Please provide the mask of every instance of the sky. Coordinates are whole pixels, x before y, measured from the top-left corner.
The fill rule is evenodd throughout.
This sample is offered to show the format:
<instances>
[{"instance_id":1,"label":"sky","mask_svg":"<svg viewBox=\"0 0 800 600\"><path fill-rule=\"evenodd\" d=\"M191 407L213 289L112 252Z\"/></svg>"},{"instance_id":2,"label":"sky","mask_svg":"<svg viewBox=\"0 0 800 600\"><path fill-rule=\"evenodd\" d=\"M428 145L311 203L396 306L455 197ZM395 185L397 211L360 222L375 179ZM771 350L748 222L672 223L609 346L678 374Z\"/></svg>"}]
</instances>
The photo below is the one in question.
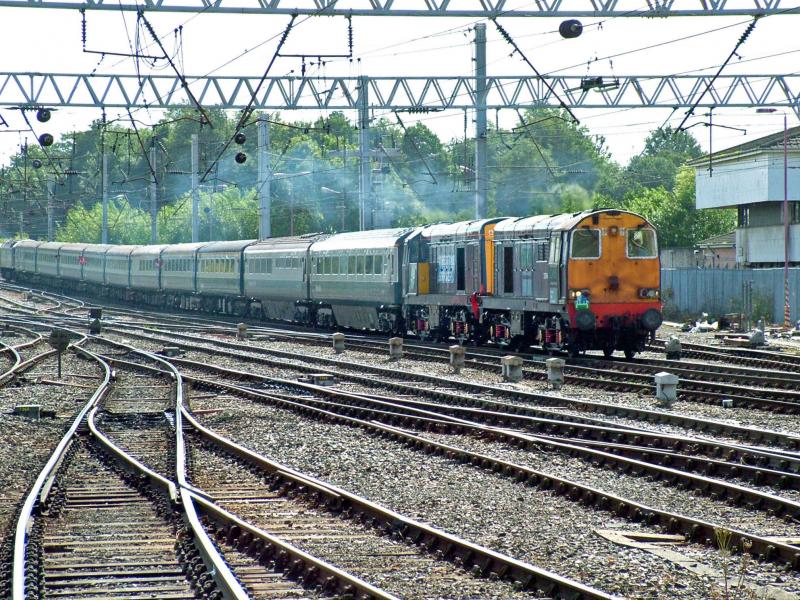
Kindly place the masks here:
<instances>
[{"instance_id":1,"label":"sky","mask_svg":"<svg viewBox=\"0 0 800 600\"><path fill-rule=\"evenodd\" d=\"M585 28L581 37L564 41L557 32L561 18L501 18L501 22L541 74L616 75L713 74L729 55L751 18L741 17L581 18ZM324 66L308 66L308 75L388 76L465 75L473 74L473 27L480 20L437 17L386 17L353 17L354 59L332 59ZM164 13L146 13L169 52L176 48L176 29L181 29L182 47L178 56L186 76L213 74L261 76L289 19L285 16ZM79 11L32 8L0 8L0 70L7 72L134 73L137 67L132 59L82 52L81 19ZM762 18L724 74L796 74L800 43L796 35L800 15L780 15ZM647 134L664 124L679 125L685 111L666 108L642 109L579 109L575 114L591 134L603 136L613 158L622 165L641 151ZM343 54L347 52L347 20L342 17L299 18L282 51L287 54ZM754 109L719 108L714 110L713 147L714 151L781 130L782 114L756 114ZM128 53L136 40L136 14L113 11L87 11L87 50ZM530 67L516 57L491 23L487 23L487 68L489 75L532 75ZM461 111L403 116L406 125L421 121L445 140L464 137L464 117ZM8 127L0 127L0 164L5 164L27 136L33 144L32 133L10 131L26 127L18 111L0 109ZM58 109L46 130L57 137L69 131L83 129L100 116L99 109ZM709 144L706 110L700 110L689 122L705 150ZM300 59L279 58L271 71L272 75L299 74ZM509 129L517 124L515 111L489 112L489 121ZM159 111L138 109L135 116L146 124L158 121ZM284 120L316 118L317 112L283 112ZM140 72L166 73L163 61L153 68L139 60ZM799 124L796 115L789 113L789 127ZM467 136L474 136L474 125L469 117ZM394 116L376 109L374 116ZM121 111L111 110L107 117L114 118ZM139 32L145 45L152 41Z\"/></svg>"}]
</instances>

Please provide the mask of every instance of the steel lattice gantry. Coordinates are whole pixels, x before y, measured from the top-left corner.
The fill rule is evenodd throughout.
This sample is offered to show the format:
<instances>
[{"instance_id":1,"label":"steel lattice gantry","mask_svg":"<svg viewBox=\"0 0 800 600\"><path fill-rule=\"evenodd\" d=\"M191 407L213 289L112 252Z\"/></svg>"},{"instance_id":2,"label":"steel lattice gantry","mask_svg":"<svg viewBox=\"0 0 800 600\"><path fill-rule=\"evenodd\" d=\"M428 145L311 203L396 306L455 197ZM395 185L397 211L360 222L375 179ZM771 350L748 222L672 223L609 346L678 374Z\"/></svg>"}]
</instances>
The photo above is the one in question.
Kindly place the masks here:
<instances>
[{"instance_id":1,"label":"steel lattice gantry","mask_svg":"<svg viewBox=\"0 0 800 600\"><path fill-rule=\"evenodd\" d=\"M416 77L269 77L253 105L257 109L283 110L304 109L327 110L358 110L362 81L367 87L368 106L374 109L431 111L449 109L473 109L476 105L476 79L468 76ZM166 75L97 75L0 72L0 106L99 107L109 108L144 107L156 109L176 108L191 104L178 77ZM583 77L568 75L546 78L570 108L640 108L649 107L678 108L691 106L704 91L711 76L604 76L602 89L582 89ZM699 107L738 107L769 106L789 108L797 112L800 101L800 75L751 75L721 75L703 97ZM486 109L558 106L559 102L539 78L532 76L486 76ZM191 91L202 106L235 109L246 107L258 83L259 77L187 77Z\"/></svg>"},{"instance_id":2,"label":"steel lattice gantry","mask_svg":"<svg viewBox=\"0 0 800 600\"><path fill-rule=\"evenodd\" d=\"M169 12L197 12L239 14L289 14L334 16L429 16L481 18L496 17L577 17L645 17L791 14L800 12L800 1L773 0L645 0L533 0L523 3L516 0L149 0L139 3L107 0L0 0L0 6L19 7L101 10L139 10Z\"/></svg>"}]
</instances>

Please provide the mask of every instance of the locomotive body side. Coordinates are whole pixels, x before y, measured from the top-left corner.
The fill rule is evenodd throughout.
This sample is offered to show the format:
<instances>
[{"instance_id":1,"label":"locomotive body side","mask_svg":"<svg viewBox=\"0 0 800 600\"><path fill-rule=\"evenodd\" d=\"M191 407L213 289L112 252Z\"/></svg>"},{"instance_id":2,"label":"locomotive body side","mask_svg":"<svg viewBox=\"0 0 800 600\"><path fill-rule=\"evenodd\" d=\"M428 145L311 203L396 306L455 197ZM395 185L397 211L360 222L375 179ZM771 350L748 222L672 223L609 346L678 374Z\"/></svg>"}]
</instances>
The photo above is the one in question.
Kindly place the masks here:
<instances>
[{"instance_id":1,"label":"locomotive body side","mask_svg":"<svg viewBox=\"0 0 800 600\"><path fill-rule=\"evenodd\" d=\"M476 298L486 294L494 278L495 255L493 248L487 250L486 240L491 239L495 226L507 218L493 218L473 221L433 225L420 228L410 237L404 257L405 289L404 308L405 320L409 330L424 338L445 338L451 336L459 340L474 339L482 341L484 337Z\"/></svg>"}]
</instances>

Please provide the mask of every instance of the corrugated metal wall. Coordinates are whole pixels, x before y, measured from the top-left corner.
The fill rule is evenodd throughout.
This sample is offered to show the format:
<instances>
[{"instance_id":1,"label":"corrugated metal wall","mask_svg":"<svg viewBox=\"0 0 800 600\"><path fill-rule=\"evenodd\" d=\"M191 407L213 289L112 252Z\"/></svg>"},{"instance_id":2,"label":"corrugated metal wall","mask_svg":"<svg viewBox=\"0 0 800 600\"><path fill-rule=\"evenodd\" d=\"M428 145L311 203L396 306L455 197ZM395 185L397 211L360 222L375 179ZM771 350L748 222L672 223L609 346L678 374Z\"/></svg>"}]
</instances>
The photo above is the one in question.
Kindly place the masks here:
<instances>
[{"instance_id":1,"label":"corrugated metal wall","mask_svg":"<svg viewBox=\"0 0 800 600\"><path fill-rule=\"evenodd\" d=\"M676 309L682 313L697 315L702 311L714 316L727 313L747 311L749 300L753 312L762 312L771 308L771 315L766 315L776 322L782 322L784 309L784 276L782 268L762 269L705 269L678 268L661 270L662 296L666 306L665 310ZM791 268L789 272L789 281L791 316L793 322L800 318L800 308L797 301L800 296L800 268ZM752 317L757 318L765 315L753 314ZM748 288L753 290L748 294Z\"/></svg>"}]
</instances>

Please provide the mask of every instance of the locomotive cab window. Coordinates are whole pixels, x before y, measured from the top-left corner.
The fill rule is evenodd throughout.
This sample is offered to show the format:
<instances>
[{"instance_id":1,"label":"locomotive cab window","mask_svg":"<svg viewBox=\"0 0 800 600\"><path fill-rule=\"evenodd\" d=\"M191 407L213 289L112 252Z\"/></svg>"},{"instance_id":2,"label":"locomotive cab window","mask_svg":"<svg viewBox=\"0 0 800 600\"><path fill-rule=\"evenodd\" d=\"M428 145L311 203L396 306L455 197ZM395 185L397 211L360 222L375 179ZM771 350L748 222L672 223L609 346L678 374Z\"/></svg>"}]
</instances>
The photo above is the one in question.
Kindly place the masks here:
<instances>
[{"instance_id":1,"label":"locomotive cab window","mask_svg":"<svg viewBox=\"0 0 800 600\"><path fill-rule=\"evenodd\" d=\"M572 232L571 254L571 258L586 259L596 259L600 257L600 231L595 229L590 229L578 229Z\"/></svg>"},{"instance_id":2,"label":"locomotive cab window","mask_svg":"<svg viewBox=\"0 0 800 600\"><path fill-rule=\"evenodd\" d=\"M627 234L627 245L626 243L627 255L630 258L655 258L657 254L655 232L651 229L628 229Z\"/></svg>"}]
</instances>

